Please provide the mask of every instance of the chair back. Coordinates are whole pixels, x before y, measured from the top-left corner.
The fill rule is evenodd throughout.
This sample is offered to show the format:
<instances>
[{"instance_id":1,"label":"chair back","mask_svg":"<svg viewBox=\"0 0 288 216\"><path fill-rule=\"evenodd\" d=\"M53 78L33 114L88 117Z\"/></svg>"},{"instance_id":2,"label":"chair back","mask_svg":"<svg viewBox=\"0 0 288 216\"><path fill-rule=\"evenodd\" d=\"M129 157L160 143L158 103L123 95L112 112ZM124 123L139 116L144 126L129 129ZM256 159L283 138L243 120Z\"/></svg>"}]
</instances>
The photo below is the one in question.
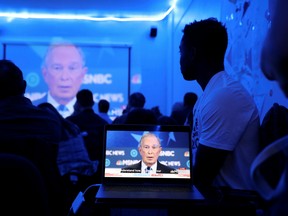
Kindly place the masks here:
<instances>
[{"instance_id":1,"label":"chair back","mask_svg":"<svg viewBox=\"0 0 288 216\"><path fill-rule=\"evenodd\" d=\"M0 153L0 165L1 181L0 188L2 200L1 203L2 208L1 211L5 212L10 215L21 215L40 216L38 215L46 216L50 216L51 214L48 202L48 196L46 186L42 175L38 168L31 161L26 158L19 155L7 153Z\"/></svg>"},{"instance_id":2,"label":"chair back","mask_svg":"<svg viewBox=\"0 0 288 216\"><path fill-rule=\"evenodd\" d=\"M267 146L264 150L260 152L253 162L251 166L251 176L257 190L262 197L267 200L271 200L277 197L286 190L288 193L288 136L285 136ZM274 186L264 177L263 173L266 169L266 165L270 165L267 163L274 163L273 159L279 159L280 156L282 159L282 171L279 175L277 184ZM272 168L269 167L272 172Z\"/></svg>"},{"instance_id":3,"label":"chair back","mask_svg":"<svg viewBox=\"0 0 288 216\"><path fill-rule=\"evenodd\" d=\"M61 178L56 161L57 161L58 147L58 143L52 143L38 138L26 137L19 137L15 136L10 138L9 140L4 139L0 139L0 153L6 153L21 156L27 159L33 163L37 168L40 172L44 180L45 186L48 194L49 206L51 210L53 216L64 215L69 211L69 205L67 197L67 188ZM17 181L21 181L20 176Z\"/></svg>"}]
</instances>

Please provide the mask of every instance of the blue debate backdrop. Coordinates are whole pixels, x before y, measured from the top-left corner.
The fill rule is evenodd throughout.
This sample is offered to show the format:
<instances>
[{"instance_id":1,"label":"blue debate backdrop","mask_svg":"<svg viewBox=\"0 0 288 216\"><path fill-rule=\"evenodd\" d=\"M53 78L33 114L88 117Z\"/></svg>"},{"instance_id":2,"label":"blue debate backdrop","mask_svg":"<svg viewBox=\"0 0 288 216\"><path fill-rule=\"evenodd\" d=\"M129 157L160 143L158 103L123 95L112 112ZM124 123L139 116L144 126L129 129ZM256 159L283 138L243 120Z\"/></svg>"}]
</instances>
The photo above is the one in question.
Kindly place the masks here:
<instances>
[{"instance_id":1,"label":"blue debate backdrop","mask_svg":"<svg viewBox=\"0 0 288 216\"><path fill-rule=\"evenodd\" d=\"M131 50L129 46L124 46L85 44L81 44L73 43L81 48L84 54L86 65L88 69L80 89L90 89L93 93L95 103L94 108L96 112L98 111L97 104L100 99L107 99L110 103L110 109L108 114L112 119L122 114L123 110L127 105L130 88L130 52ZM47 93L48 88L42 77L41 71L41 67L44 56L49 46L49 43L5 43L3 46L3 58L13 61L23 71L24 77L27 83L27 87L25 96L33 101L42 98Z\"/></svg>"}]
</instances>

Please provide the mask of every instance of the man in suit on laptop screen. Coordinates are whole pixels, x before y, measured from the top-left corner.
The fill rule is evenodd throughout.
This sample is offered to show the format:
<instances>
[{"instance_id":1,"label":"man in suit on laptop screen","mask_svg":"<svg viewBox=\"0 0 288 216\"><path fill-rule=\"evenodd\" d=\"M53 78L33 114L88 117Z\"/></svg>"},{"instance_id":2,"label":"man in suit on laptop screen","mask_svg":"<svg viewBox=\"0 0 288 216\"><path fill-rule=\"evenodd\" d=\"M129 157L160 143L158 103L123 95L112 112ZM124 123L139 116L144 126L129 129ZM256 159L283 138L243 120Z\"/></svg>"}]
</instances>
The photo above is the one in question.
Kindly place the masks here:
<instances>
[{"instance_id":1,"label":"man in suit on laptop screen","mask_svg":"<svg viewBox=\"0 0 288 216\"><path fill-rule=\"evenodd\" d=\"M152 173L150 174L159 173L167 173L176 174L178 173L176 169L167 166L163 164L158 161L158 158L162 149L160 139L155 134L151 133L146 133L141 137L140 142L138 148L138 150L142 158L143 159L139 162L135 164L127 166L121 169L121 173Z\"/></svg>"}]
</instances>

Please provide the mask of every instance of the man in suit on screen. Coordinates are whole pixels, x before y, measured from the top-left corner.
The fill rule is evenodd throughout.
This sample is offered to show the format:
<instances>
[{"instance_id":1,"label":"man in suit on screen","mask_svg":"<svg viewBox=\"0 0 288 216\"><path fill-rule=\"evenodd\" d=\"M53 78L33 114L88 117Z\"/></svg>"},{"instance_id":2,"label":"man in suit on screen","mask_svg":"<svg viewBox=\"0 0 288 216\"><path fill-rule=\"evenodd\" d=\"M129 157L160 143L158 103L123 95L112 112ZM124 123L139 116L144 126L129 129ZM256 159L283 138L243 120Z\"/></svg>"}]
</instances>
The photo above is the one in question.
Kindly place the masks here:
<instances>
[{"instance_id":1,"label":"man in suit on screen","mask_svg":"<svg viewBox=\"0 0 288 216\"><path fill-rule=\"evenodd\" d=\"M48 102L52 104L59 112L63 117L70 116L74 111L74 105L76 101L76 95L79 90L82 83L85 75L88 69L85 65L85 60L84 55L80 48L71 43L67 42L58 42L50 45L48 49L42 65L42 74L45 81L48 87L48 93L42 98L33 102L34 106L44 102Z\"/></svg>"},{"instance_id":2,"label":"man in suit on screen","mask_svg":"<svg viewBox=\"0 0 288 216\"><path fill-rule=\"evenodd\" d=\"M155 134L151 133L146 133L141 137L140 142L138 148L138 150L142 158L143 159L139 162L135 164L128 166L125 167L121 169L121 173L149 173L153 174L158 173L165 173L176 174L178 173L176 169L167 166L163 164L158 161L158 158L162 149L160 139Z\"/></svg>"}]
</instances>

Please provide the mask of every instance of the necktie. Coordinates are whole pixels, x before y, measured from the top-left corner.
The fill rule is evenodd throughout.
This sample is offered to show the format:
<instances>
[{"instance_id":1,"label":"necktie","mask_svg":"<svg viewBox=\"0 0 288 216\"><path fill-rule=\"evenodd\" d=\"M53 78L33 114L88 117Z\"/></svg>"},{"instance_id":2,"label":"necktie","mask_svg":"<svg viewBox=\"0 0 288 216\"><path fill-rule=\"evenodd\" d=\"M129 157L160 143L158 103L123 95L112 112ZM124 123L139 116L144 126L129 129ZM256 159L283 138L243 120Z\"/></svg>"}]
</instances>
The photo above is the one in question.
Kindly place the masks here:
<instances>
[{"instance_id":1,"label":"necktie","mask_svg":"<svg viewBox=\"0 0 288 216\"><path fill-rule=\"evenodd\" d=\"M64 112L62 111L68 111L68 108L64 105L59 105L58 107L58 111Z\"/></svg>"},{"instance_id":2,"label":"necktie","mask_svg":"<svg viewBox=\"0 0 288 216\"><path fill-rule=\"evenodd\" d=\"M146 173L150 173L152 171L151 167L147 167L146 169Z\"/></svg>"}]
</instances>

